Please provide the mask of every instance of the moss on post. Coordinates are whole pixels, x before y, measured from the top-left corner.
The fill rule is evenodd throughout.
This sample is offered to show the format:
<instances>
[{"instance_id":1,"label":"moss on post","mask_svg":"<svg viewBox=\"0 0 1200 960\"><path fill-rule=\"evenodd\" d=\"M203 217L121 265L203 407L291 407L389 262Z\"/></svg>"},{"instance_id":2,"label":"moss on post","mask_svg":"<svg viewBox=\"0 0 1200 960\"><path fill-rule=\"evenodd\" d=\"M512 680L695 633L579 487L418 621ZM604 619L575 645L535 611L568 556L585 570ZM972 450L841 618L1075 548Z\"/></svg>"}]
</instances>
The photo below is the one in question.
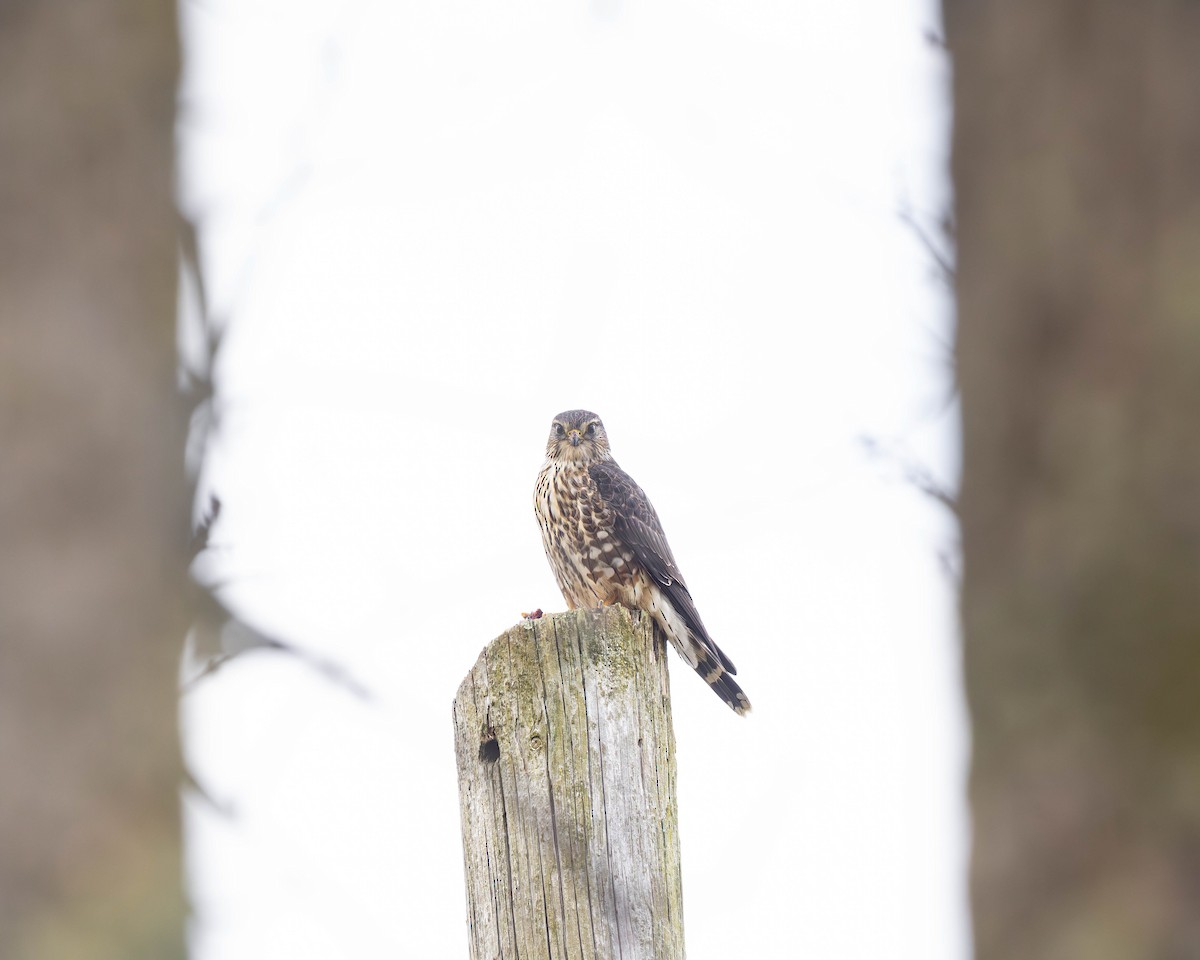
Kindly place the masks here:
<instances>
[{"instance_id":1,"label":"moss on post","mask_svg":"<svg viewBox=\"0 0 1200 960\"><path fill-rule=\"evenodd\" d=\"M519 624L489 644L459 688L453 710L462 820L471 956L475 960L502 958L682 960L684 954L673 735L666 658L647 621L620 606L561 614Z\"/></svg>"}]
</instances>

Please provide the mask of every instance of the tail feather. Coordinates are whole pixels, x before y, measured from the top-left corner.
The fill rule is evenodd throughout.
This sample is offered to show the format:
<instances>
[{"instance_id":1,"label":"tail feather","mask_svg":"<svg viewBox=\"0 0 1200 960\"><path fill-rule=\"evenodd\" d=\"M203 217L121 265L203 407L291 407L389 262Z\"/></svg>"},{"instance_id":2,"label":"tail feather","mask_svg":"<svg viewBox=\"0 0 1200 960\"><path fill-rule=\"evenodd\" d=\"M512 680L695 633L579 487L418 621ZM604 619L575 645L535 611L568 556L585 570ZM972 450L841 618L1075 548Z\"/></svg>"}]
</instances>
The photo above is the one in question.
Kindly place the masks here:
<instances>
[{"instance_id":1,"label":"tail feather","mask_svg":"<svg viewBox=\"0 0 1200 960\"><path fill-rule=\"evenodd\" d=\"M751 709L750 702L729 671L714 657L701 647L695 670L724 702L739 715L746 715Z\"/></svg>"},{"instance_id":2,"label":"tail feather","mask_svg":"<svg viewBox=\"0 0 1200 960\"><path fill-rule=\"evenodd\" d=\"M676 581L663 589L672 607L684 621L693 642L710 651L729 674L736 674L737 670L734 664L715 643L709 635L701 619L689 592L683 583Z\"/></svg>"},{"instance_id":3,"label":"tail feather","mask_svg":"<svg viewBox=\"0 0 1200 960\"><path fill-rule=\"evenodd\" d=\"M656 587L652 589L649 610L659 632L695 670L728 706L741 716L751 710L750 702L732 675L736 672L736 668L711 639L704 628L683 584L676 584L678 591L665 593Z\"/></svg>"}]
</instances>

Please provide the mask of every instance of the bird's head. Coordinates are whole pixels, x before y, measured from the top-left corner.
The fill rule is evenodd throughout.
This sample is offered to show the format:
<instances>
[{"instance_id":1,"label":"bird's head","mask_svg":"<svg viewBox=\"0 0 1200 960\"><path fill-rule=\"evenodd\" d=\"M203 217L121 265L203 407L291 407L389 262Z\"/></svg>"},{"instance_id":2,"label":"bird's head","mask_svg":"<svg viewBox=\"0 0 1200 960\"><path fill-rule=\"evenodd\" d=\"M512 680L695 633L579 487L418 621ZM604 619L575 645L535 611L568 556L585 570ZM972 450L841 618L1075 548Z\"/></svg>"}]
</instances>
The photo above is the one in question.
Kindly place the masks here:
<instances>
[{"instance_id":1,"label":"bird's head","mask_svg":"<svg viewBox=\"0 0 1200 960\"><path fill-rule=\"evenodd\" d=\"M600 418L594 413L584 410L572 410L557 414L552 423L546 449L547 458L563 461L585 463L610 458L610 451L608 438Z\"/></svg>"}]
</instances>

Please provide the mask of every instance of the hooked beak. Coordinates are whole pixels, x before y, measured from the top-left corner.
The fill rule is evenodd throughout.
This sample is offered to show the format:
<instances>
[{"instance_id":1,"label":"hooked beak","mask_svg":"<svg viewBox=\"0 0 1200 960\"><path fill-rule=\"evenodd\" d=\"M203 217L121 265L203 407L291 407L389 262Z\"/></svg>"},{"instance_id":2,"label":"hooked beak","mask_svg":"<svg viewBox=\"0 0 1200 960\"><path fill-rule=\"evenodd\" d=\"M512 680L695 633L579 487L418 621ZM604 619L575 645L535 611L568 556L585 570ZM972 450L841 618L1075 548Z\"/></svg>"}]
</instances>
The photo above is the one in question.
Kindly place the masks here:
<instances>
[{"instance_id":1,"label":"hooked beak","mask_svg":"<svg viewBox=\"0 0 1200 960\"><path fill-rule=\"evenodd\" d=\"M579 430L575 429L570 431L568 435L569 441L572 446L577 447L581 441L581 435Z\"/></svg>"}]
</instances>

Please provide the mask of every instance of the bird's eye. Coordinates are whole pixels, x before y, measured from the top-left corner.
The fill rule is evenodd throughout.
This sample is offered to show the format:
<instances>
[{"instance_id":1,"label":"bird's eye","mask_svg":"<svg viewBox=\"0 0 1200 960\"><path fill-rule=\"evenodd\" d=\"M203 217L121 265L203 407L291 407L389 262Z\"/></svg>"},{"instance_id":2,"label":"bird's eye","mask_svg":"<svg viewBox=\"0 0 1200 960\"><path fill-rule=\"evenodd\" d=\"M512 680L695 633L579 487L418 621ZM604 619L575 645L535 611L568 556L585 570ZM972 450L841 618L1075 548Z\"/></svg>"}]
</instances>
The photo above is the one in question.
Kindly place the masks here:
<instances>
[{"instance_id":1,"label":"bird's eye","mask_svg":"<svg viewBox=\"0 0 1200 960\"><path fill-rule=\"evenodd\" d=\"M595 435L596 429L596 424L593 422L588 425L586 432L587 436L591 437Z\"/></svg>"},{"instance_id":2,"label":"bird's eye","mask_svg":"<svg viewBox=\"0 0 1200 960\"><path fill-rule=\"evenodd\" d=\"M560 423L555 423L554 428L556 436L561 437L565 436L565 431L563 425Z\"/></svg>"}]
</instances>

